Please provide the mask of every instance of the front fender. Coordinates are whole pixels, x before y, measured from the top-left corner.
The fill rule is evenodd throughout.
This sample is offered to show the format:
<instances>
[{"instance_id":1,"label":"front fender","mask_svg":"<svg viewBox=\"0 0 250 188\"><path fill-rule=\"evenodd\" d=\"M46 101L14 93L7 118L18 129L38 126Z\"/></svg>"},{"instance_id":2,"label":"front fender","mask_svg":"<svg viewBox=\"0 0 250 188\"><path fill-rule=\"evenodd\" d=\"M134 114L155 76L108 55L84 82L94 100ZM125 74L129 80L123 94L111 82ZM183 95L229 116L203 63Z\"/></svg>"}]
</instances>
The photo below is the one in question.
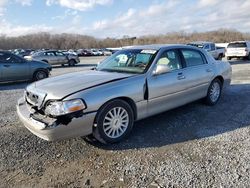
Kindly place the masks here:
<instances>
[{"instance_id":1,"label":"front fender","mask_svg":"<svg viewBox=\"0 0 250 188\"><path fill-rule=\"evenodd\" d=\"M86 113L96 111L103 105L108 101L117 98L125 97L129 98L134 101L135 104L139 103L144 100L144 93L143 89L145 82L145 75L137 75L125 79L116 81L88 89L71 95L64 99L65 100L69 100L77 98L80 98L84 100L87 106Z\"/></svg>"}]
</instances>

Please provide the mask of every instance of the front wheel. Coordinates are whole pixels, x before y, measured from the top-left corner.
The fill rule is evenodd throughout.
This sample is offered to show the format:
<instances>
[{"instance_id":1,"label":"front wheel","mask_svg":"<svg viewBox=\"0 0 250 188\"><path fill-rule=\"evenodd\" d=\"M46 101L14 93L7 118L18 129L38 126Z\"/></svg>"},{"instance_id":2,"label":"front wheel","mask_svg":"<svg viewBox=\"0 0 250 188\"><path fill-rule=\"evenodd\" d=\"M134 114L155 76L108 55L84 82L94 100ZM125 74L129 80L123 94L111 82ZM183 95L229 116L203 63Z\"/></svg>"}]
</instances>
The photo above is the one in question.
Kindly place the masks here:
<instances>
[{"instance_id":1,"label":"front wheel","mask_svg":"<svg viewBox=\"0 0 250 188\"><path fill-rule=\"evenodd\" d=\"M208 89L207 95L205 99L205 103L208 105L212 106L216 104L219 100L221 95L222 88L222 84L220 80L218 79L214 79L216 80L213 80Z\"/></svg>"},{"instance_id":2,"label":"front wheel","mask_svg":"<svg viewBox=\"0 0 250 188\"><path fill-rule=\"evenodd\" d=\"M231 57L227 57L227 60L231 60Z\"/></svg>"},{"instance_id":3,"label":"front wheel","mask_svg":"<svg viewBox=\"0 0 250 188\"><path fill-rule=\"evenodd\" d=\"M115 143L120 141L126 137L130 132L132 129L134 122L134 116L133 111L130 105L126 102L122 100L118 99L116 99L104 105L99 111L97 115L96 122L97 126L95 128L94 126L93 135L96 139L102 143L106 144L111 143Z\"/></svg>"}]
</instances>

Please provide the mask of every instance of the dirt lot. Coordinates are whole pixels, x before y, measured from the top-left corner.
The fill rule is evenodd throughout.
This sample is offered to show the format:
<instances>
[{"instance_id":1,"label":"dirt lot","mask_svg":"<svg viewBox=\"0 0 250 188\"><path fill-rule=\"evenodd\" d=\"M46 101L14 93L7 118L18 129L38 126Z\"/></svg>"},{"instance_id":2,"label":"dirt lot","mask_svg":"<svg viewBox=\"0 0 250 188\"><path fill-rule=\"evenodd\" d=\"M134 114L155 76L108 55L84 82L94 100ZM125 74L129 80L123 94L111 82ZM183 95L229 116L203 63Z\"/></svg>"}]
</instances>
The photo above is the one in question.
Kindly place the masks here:
<instances>
[{"instance_id":1,"label":"dirt lot","mask_svg":"<svg viewBox=\"0 0 250 188\"><path fill-rule=\"evenodd\" d=\"M0 187L119 187L249 187L250 183L250 83L250 62L244 61L232 61L233 78L231 87L225 91L221 100L215 107L208 107L198 101L177 109L137 122L130 137L122 143L105 147L94 143L90 143L80 138L51 143L41 140L29 132L18 120L15 110L17 99L22 96L26 83L0 86ZM99 58L82 59L81 64L74 68L60 67L53 68L52 76L87 69L99 60Z\"/></svg>"}]
</instances>

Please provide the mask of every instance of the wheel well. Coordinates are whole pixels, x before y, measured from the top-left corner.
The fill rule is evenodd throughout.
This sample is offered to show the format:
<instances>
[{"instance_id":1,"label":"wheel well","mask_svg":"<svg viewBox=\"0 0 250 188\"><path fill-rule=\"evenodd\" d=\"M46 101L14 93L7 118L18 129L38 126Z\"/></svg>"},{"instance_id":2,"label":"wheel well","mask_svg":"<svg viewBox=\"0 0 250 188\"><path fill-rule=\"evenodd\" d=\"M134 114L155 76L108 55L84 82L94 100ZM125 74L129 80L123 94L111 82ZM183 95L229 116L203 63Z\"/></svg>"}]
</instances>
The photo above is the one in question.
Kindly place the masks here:
<instances>
[{"instance_id":1,"label":"wheel well","mask_svg":"<svg viewBox=\"0 0 250 188\"><path fill-rule=\"evenodd\" d=\"M218 76L216 77L215 78L215 79L219 79L221 82L223 86L224 83L224 78L222 76Z\"/></svg>"},{"instance_id":2,"label":"wheel well","mask_svg":"<svg viewBox=\"0 0 250 188\"><path fill-rule=\"evenodd\" d=\"M38 71L42 71L46 73L48 76L48 71L45 69L38 69L34 71L33 76L33 78Z\"/></svg>"},{"instance_id":3,"label":"wheel well","mask_svg":"<svg viewBox=\"0 0 250 188\"><path fill-rule=\"evenodd\" d=\"M47 63L49 62L46 60L40 60Z\"/></svg>"},{"instance_id":4,"label":"wheel well","mask_svg":"<svg viewBox=\"0 0 250 188\"><path fill-rule=\"evenodd\" d=\"M137 108L135 103L131 98L125 97L120 97L115 99L119 99L123 100L128 103L131 107L133 111L134 115L134 120L138 119L137 118Z\"/></svg>"},{"instance_id":5,"label":"wheel well","mask_svg":"<svg viewBox=\"0 0 250 188\"><path fill-rule=\"evenodd\" d=\"M68 60L68 62L72 61L76 62L76 60L72 58Z\"/></svg>"},{"instance_id":6,"label":"wheel well","mask_svg":"<svg viewBox=\"0 0 250 188\"><path fill-rule=\"evenodd\" d=\"M116 97L118 98L114 98L108 101L101 106L98 110L100 109L106 104L114 100L119 99L124 101L128 103L132 109L134 114L134 120L138 119L137 118L137 108L135 103L131 98L125 97ZM96 119L97 117L96 115L94 122L96 123Z\"/></svg>"}]
</instances>

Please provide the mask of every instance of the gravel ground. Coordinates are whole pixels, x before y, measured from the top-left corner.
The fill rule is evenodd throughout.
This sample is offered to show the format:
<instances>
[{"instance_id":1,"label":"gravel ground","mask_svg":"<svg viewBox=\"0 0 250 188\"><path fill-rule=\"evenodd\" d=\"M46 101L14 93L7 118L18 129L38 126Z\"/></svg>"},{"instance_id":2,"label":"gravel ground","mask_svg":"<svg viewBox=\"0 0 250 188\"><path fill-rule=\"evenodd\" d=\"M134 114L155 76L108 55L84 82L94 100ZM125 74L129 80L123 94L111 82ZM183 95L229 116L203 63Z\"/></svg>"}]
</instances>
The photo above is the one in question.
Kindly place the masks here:
<instances>
[{"instance_id":1,"label":"gravel ground","mask_svg":"<svg viewBox=\"0 0 250 188\"><path fill-rule=\"evenodd\" d=\"M174 110L169 111L147 119L137 122L130 137L122 143L109 146L103 146L95 142L87 142L81 138L72 139L58 142L46 142L31 134L18 120L15 110L17 99L22 96L23 90L27 84L23 83L0 86L0 187L111 187L249 187L250 183L250 89L250 62L245 61L232 61L233 75L232 85L224 93L218 105L211 107L206 106L198 101ZM82 60L82 64L72 68L62 67L53 68L52 76L87 69L101 58L87 58Z\"/></svg>"}]
</instances>

